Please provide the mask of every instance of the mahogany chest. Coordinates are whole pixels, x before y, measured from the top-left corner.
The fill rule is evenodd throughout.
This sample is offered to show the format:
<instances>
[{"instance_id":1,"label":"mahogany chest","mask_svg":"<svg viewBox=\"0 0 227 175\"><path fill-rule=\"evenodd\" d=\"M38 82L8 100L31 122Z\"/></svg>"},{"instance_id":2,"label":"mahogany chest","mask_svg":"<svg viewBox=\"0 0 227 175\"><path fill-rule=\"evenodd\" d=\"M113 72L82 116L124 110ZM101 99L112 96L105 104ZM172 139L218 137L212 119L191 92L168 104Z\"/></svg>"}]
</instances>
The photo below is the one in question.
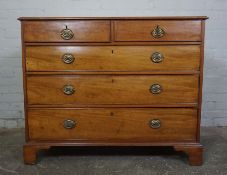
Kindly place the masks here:
<instances>
[{"instance_id":1,"label":"mahogany chest","mask_svg":"<svg viewBox=\"0 0 227 175\"><path fill-rule=\"evenodd\" d=\"M192 17L102 17L94 18L84 17L52 18L24 17L20 18L22 31L22 56L23 64L26 141L24 148L24 163L29 164L35 164L37 157L37 152L42 149L47 149L53 146L171 146L178 151L183 151L188 154L190 165L202 165L202 146L200 142L200 122L202 91L204 44L204 25L206 17L202 16Z\"/></svg>"}]
</instances>

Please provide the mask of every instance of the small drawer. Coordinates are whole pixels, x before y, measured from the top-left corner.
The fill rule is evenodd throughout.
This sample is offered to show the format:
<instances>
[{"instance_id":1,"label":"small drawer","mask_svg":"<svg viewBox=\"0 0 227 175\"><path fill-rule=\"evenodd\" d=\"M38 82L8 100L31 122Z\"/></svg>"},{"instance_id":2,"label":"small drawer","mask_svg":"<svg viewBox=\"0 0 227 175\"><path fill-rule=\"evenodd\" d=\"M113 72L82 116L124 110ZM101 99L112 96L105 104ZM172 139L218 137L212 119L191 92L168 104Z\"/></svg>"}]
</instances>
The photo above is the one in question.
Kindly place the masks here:
<instances>
[{"instance_id":1,"label":"small drawer","mask_svg":"<svg viewBox=\"0 0 227 175\"><path fill-rule=\"evenodd\" d=\"M115 41L201 41L201 21L199 20L190 21L186 20L116 20L114 24L115 24Z\"/></svg>"},{"instance_id":2,"label":"small drawer","mask_svg":"<svg viewBox=\"0 0 227 175\"><path fill-rule=\"evenodd\" d=\"M25 21L24 24L23 28L24 32L24 41L27 42L109 42L110 40L110 21L108 20L72 20L70 21Z\"/></svg>"},{"instance_id":3,"label":"small drawer","mask_svg":"<svg viewBox=\"0 0 227 175\"><path fill-rule=\"evenodd\" d=\"M83 109L78 109L28 109L28 124L29 138L32 140L94 140L107 140L129 142L180 142L182 141L187 142L196 140L197 123L197 110L189 108L154 108L150 109L138 108L95 108Z\"/></svg>"},{"instance_id":4,"label":"small drawer","mask_svg":"<svg viewBox=\"0 0 227 175\"><path fill-rule=\"evenodd\" d=\"M197 103L198 97L198 75L119 75L63 75L45 76L47 75L40 76L35 75L27 77L27 102L31 105L67 105L75 106L82 105L117 105L121 104L128 105L159 105L168 104L191 103Z\"/></svg>"},{"instance_id":5,"label":"small drawer","mask_svg":"<svg viewBox=\"0 0 227 175\"><path fill-rule=\"evenodd\" d=\"M177 70L188 71L199 70L200 54L200 46L194 45L186 45L184 46L94 46L96 47L88 46L30 46L26 47L26 70L29 71L173 71Z\"/></svg>"}]
</instances>

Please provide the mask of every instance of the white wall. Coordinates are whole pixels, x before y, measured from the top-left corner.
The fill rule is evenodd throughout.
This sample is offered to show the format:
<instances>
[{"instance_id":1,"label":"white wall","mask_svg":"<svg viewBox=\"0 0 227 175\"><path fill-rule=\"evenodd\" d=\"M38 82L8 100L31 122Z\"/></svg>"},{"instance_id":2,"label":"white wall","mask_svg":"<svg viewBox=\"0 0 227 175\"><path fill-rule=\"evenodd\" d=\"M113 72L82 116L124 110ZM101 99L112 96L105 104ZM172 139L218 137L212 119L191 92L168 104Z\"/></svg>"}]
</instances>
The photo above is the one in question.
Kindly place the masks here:
<instances>
[{"instance_id":1,"label":"white wall","mask_svg":"<svg viewBox=\"0 0 227 175\"><path fill-rule=\"evenodd\" d=\"M170 16L205 15L210 17L206 24L205 68L203 104L202 125L216 125L220 126L227 125L227 18L227 0L111 0L24 0L0 0L0 127L23 127L23 104L22 81L21 58L20 29L20 23L16 19L21 16Z\"/></svg>"}]
</instances>

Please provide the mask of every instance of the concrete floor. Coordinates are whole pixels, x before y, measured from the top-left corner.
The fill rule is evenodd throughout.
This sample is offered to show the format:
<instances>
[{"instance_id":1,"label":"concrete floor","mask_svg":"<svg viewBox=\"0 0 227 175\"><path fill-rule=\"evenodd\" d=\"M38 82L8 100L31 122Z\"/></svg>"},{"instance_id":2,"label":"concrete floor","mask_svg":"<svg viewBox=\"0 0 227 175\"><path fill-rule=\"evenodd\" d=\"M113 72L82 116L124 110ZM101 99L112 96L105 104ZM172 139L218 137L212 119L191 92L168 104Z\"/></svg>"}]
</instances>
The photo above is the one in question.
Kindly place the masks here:
<instances>
[{"instance_id":1,"label":"concrete floor","mask_svg":"<svg viewBox=\"0 0 227 175\"><path fill-rule=\"evenodd\" d=\"M45 152L41 152L39 163L32 166L23 164L22 153L22 146L24 142L24 130L20 129L0 130L0 175L102 175L115 175L119 174L130 175L227 175L227 127L207 127L202 129L201 141L205 148L204 155L204 165L199 167L188 166L188 164L186 155L179 153L177 154L173 151L171 149L167 151L159 148L123 148L123 150L119 148L79 148L54 148Z\"/></svg>"}]
</instances>

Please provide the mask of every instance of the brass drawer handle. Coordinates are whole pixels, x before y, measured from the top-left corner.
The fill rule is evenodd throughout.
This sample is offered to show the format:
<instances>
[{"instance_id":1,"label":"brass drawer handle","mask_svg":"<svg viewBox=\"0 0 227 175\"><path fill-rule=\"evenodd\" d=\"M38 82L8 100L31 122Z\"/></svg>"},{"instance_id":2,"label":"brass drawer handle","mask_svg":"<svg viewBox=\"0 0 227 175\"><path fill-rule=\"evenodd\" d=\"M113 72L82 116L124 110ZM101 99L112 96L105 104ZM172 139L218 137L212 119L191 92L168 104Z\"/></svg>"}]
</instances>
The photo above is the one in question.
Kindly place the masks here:
<instances>
[{"instance_id":1,"label":"brass drawer handle","mask_svg":"<svg viewBox=\"0 0 227 175\"><path fill-rule=\"evenodd\" d=\"M66 64L70 64L74 62L75 58L72 54L68 53L64 54L62 57L62 61Z\"/></svg>"},{"instance_id":2,"label":"brass drawer handle","mask_svg":"<svg viewBox=\"0 0 227 175\"><path fill-rule=\"evenodd\" d=\"M157 119L153 119L149 121L149 126L154 129L157 129L161 127L161 121Z\"/></svg>"},{"instance_id":3,"label":"brass drawer handle","mask_svg":"<svg viewBox=\"0 0 227 175\"><path fill-rule=\"evenodd\" d=\"M65 26L67 27L60 32L61 37L65 40L69 40L73 38L74 34L72 31L73 30L68 29L67 25Z\"/></svg>"},{"instance_id":4,"label":"brass drawer handle","mask_svg":"<svg viewBox=\"0 0 227 175\"><path fill-rule=\"evenodd\" d=\"M153 84L152 86L151 84L150 91L152 94L160 94L162 92L162 88L161 85L157 84Z\"/></svg>"},{"instance_id":5,"label":"brass drawer handle","mask_svg":"<svg viewBox=\"0 0 227 175\"><path fill-rule=\"evenodd\" d=\"M76 124L77 123L73 120L68 119L64 121L63 126L65 129L71 129L75 128Z\"/></svg>"},{"instance_id":6,"label":"brass drawer handle","mask_svg":"<svg viewBox=\"0 0 227 175\"><path fill-rule=\"evenodd\" d=\"M158 63L162 62L164 58L163 54L162 54L159 52L154 52L151 57L152 62L157 63Z\"/></svg>"},{"instance_id":7,"label":"brass drawer handle","mask_svg":"<svg viewBox=\"0 0 227 175\"><path fill-rule=\"evenodd\" d=\"M75 88L71 85L65 85L63 88L63 90L64 94L69 95L71 95L75 92Z\"/></svg>"},{"instance_id":8,"label":"brass drawer handle","mask_svg":"<svg viewBox=\"0 0 227 175\"><path fill-rule=\"evenodd\" d=\"M164 36L165 34L164 28L163 30L158 24L152 32L152 36L155 38L160 38Z\"/></svg>"}]
</instances>

